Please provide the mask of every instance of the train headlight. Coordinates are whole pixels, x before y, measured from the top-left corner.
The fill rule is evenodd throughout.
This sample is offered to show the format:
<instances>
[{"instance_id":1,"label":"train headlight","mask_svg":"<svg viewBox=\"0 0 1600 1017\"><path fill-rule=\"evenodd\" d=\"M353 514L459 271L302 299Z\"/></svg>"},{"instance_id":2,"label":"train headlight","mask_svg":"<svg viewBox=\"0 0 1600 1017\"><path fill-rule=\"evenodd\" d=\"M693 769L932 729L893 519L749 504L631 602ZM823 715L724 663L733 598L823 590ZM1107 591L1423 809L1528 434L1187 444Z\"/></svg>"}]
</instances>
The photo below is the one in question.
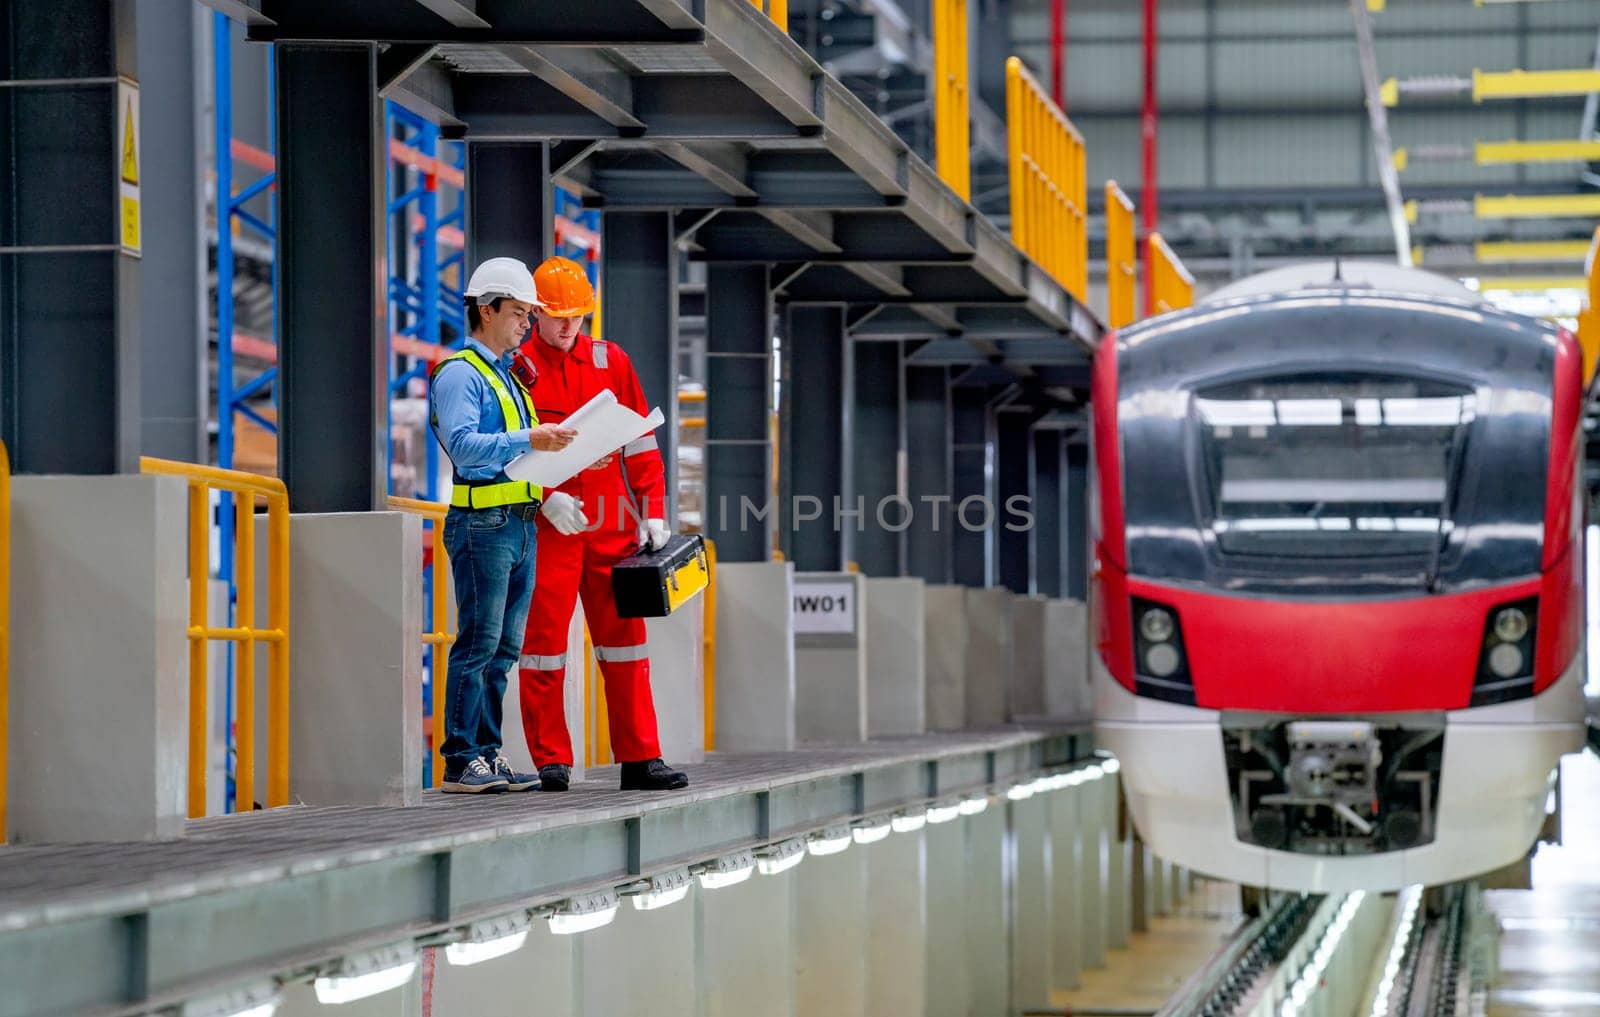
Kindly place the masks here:
<instances>
[{"instance_id":1,"label":"train headlight","mask_svg":"<svg viewBox=\"0 0 1600 1017\"><path fill-rule=\"evenodd\" d=\"M1175 630L1175 626L1172 614L1161 608L1151 608L1143 612L1140 621L1140 631L1145 640L1152 643L1164 643L1170 640ZM1155 672L1159 677L1172 673L1170 669L1163 672ZM1175 650L1170 654L1175 661L1177 656ZM1175 662L1172 667L1177 667Z\"/></svg>"},{"instance_id":2,"label":"train headlight","mask_svg":"<svg viewBox=\"0 0 1600 1017\"><path fill-rule=\"evenodd\" d=\"M1496 637L1505 643L1517 643L1527 634L1529 626L1528 616L1517 607L1507 607L1497 613L1494 620L1493 629Z\"/></svg>"},{"instance_id":3,"label":"train headlight","mask_svg":"<svg viewBox=\"0 0 1600 1017\"><path fill-rule=\"evenodd\" d=\"M1507 642L1494 647L1490 652L1488 662L1490 670L1499 678L1511 678L1521 673L1524 667L1525 659L1522 650L1515 644Z\"/></svg>"},{"instance_id":4,"label":"train headlight","mask_svg":"<svg viewBox=\"0 0 1600 1017\"><path fill-rule=\"evenodd\" d=\"M1182 660L1176 648L1169 642L1156 642L1146 650L1144 657L1145 670L1154 677L1165 678L1176 672Z\"/></svg>"}]
</instances>

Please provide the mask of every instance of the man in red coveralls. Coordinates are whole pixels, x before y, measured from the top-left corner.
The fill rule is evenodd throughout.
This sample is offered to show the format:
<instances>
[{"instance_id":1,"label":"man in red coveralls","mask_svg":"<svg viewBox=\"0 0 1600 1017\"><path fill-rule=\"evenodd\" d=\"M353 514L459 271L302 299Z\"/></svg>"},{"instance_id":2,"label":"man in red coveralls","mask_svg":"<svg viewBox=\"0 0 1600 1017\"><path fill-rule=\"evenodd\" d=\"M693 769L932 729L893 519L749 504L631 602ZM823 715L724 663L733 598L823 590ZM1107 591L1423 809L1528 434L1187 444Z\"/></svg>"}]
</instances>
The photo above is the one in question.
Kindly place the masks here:
<instances>
[{"instance_id":1,"label":"man in red coveralls","mask_svg":"<svg viewBox=\"0 0 1600 1017\"><path fill-rule=\"evenodd\" d=\"M597 662L604 679L613 753L621 765L621 790L666 790L686 787L687 776L662 762L651 692L644 620L618 617L611 586L611 566L641 548L658 549L669 539L665 518L665 472L655 436L648 433L568 480L557 489L580 500L591 522L583 532L565 536L540 519L535 582L520 663L520 702L526 738L545 791L566 791L574 755L565 716L563 690L567 661L567 639L576 596L581 596ZM542 263L533 275L542 306L536 309L536 326L513 366L530 389L540 421L558 424L603 390L610 389L620 403L643 416L650 412L628 355L616 345L581 334L583 319L595 309L594 292L581 266L557 256Z\"/></svg>"}]
</instances>

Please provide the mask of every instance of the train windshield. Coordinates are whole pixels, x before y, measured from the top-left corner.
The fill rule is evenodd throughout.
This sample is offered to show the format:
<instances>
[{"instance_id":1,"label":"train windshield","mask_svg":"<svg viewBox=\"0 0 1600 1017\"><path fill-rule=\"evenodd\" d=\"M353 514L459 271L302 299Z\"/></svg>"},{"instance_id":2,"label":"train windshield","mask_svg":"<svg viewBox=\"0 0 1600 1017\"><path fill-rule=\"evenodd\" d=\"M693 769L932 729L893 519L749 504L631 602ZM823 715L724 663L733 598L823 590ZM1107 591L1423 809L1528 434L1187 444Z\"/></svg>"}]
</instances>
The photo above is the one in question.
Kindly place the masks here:
<instances>
[{"instance_id":1,"label":"train windshield","mask_svg":"<svg viewBox=\"0 0 1600 1017\"><path fill-rule=\"evenodd\" d=\"M1351 375L1257 379L1197 391L1191 403L1191 420L1199 435L1203 477L1201 497L1218 550L1227 555L1331 558L1437 554L1453 529L1454 496L1476 407L1472 390L1435 381Z\"/></svg>"}]
</instances>

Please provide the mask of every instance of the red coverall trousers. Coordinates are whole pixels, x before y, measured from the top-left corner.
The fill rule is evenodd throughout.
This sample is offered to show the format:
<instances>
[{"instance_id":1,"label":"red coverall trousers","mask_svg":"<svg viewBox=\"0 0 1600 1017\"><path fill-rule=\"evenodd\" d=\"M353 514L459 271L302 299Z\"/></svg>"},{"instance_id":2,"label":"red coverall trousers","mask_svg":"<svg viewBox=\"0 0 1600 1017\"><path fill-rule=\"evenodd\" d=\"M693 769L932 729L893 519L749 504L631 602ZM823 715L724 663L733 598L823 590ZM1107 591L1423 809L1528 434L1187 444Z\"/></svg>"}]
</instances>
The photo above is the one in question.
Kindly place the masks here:
<instances>
[{"instance_id":1,"label":"red coverall trousers","mask_svg":"<svg viewBox=\"0 0 1600 1017\"><path fill-rule=\"evenodd\" d=\"M575 535L561 535L541 515L537 531L536 577L519 670L519 699L527 741L535 766L574 763L563 693L567 665L568 635L576 598L581 596L597 662L604 681L613 755L618 762L640 762L661 757L651 690L645 621L618 617L609 575L613 564L638 549L638 518L664 518L664 471L653 435L625 446L617 460L602 468L582 471L558 489L581 499L592 530ZM558 423L604 388L613 390L621 402L643 415L647 411L640 386L626 354L618 347L580 335L573 350L566 354L551 349L534 336L521 347L539 374L530 387L541 421Z\"/></svg>"}]
</instances>

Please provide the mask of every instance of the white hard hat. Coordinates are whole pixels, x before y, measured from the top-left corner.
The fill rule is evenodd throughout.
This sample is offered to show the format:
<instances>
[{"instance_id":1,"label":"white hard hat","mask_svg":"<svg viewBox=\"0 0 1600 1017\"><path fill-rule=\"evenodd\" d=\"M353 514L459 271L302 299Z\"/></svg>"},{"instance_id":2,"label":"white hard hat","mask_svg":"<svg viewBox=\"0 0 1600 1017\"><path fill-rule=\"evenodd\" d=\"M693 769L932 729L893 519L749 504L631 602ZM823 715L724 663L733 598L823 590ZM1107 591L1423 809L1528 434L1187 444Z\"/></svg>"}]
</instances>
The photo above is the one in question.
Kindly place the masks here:
<instances>
[{"instance_id":1,"label":"white hard hat","mask_svg":"<svg viewBox=\"0 0 1600 1017\"><path fill-rule=\"evenodd\" d=\"M464 293L464 297L477 298L477 303L486 304L498 297L508 297L531 304L539 305L534 279L530 271L522 261L507 257L495 257L482 262L473 272Z\"/></svg>"}]
</instances>

